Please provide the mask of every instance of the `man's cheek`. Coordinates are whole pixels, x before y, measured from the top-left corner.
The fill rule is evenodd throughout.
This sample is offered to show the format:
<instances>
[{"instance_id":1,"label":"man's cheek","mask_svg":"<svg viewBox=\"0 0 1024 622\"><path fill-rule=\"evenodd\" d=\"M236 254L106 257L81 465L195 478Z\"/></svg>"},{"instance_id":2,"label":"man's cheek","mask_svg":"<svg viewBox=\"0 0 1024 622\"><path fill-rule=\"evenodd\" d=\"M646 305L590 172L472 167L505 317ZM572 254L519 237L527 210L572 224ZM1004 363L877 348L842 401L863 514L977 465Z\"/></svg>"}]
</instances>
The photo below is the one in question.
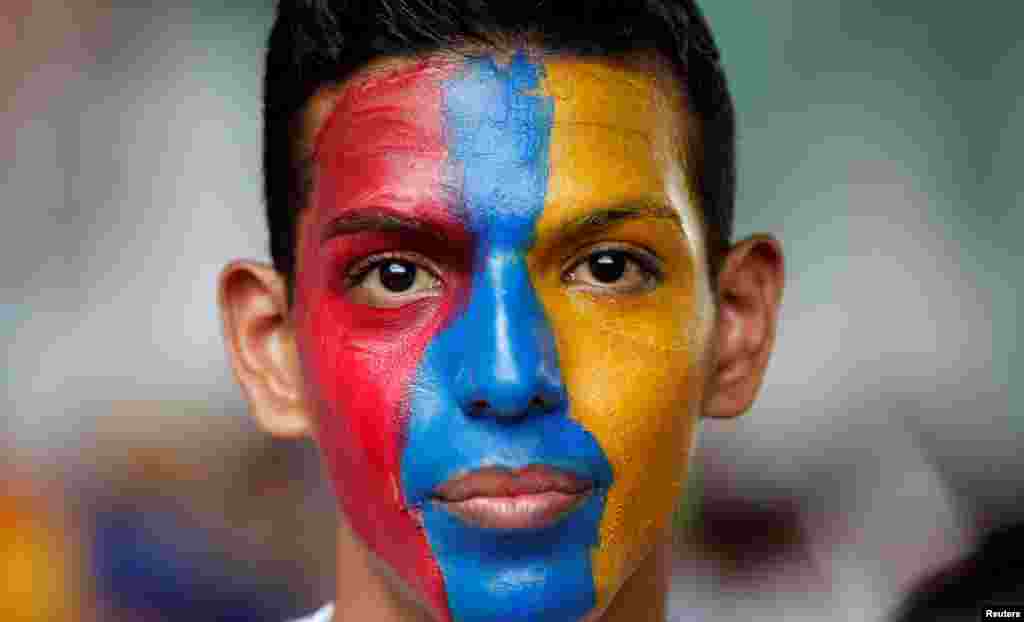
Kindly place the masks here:
<instances>
[{"instance_id":1,"label":"man's cheek","mask_svg":"<svg viewBox=\"0 0 1024 622\"><path fill-rule=\"evenodd\" d=\"M613 467L614 477L600 527L599 545L591 554L599 605L606 605L624 581L662 536L686 476L686 466L696 418L692 406L700 402L700 380L694 352L692 314L687 313L687 299L678 292L665 292L664 305L659 297L645 304L612 304L595 296L550 288L544 302L555 332L562 369L572 405L571 416L595 436Z\"/></svg>"},{"instance_id":2,"label":"man's cheek","mask_svg":"<svg viewBox=\"0 0 1024 622\"><path fill-rule=\"evenodd\" d=\"M411 305L399 310L380 310L346 301L339 293L316 287L304 289L301 282L297 291L296 326L302 370L305 375L309 404L316 421L317 438L340 506L357 537L441 613L446 610L440 574L421 531L399 489L399 461L407 416L403 407L406 391L427 343L440 328L446 312L440 305ZM326 282L320 279L310 285Z\"/></svg>"},{"instance_id":3,"label":"man's cheek","mask_svg":"<svg viewBox=\"0 0 1024 622\"><path fill-rule=\"evenodd\" d=\"M363 488L359 483L370 477L379 487L366 489L373 499L361 499L361 503L396 505L391 492L399 471L400 446L407 415L402 408L405 394L427 343L439 331L445 311L445 300L430 299L392 309L382 309L352 302L338 283L342 280L328 277L329 269L309 270L297 291L297 335L302 366L320 443L324 450L341 500L355 505L353 491Z\"/></svg>"},{"instance_id":4,"label":"man's cheek","mask_svg":"<svg viewBox=\"0 0 1024 622\"><path fill-rule=\"evenodd\" d=\"M376 373L381 366L398 367L401 363L383 340L365 337L357 338L358 315L324 295L307 314L307 323L300 327L300 350L319 441L326 454L336 489L347 499L352 497L353 485L348 481L355 472L364 471L363 475L387 480L396 469L397 442L401 423L399 410L400 376Z\"/></svg>"}]
</instances>

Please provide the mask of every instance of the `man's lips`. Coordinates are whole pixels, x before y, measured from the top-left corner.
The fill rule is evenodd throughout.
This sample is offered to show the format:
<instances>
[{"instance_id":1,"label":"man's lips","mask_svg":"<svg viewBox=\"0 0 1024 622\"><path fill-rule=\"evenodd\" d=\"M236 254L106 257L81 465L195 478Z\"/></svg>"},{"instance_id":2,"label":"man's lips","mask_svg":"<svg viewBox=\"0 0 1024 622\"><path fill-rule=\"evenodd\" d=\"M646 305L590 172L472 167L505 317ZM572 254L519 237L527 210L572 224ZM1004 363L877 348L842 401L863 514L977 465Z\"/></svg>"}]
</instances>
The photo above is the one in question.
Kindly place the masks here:
<instances>
[{"instance_id":1,"label":"man's lips","mask_svg":"<svg viewBox=\"0 0 1024 622\"><path fill-rule=\"evenodd\" d=\"M539 529L551 526L580 506L593 490L593 482L566 471L543 465L533 465L517 470L489 467L476 470L448 481L436 488L433 497L443 508L469 524L485 529Z\"/></svg>"}]
</instances>

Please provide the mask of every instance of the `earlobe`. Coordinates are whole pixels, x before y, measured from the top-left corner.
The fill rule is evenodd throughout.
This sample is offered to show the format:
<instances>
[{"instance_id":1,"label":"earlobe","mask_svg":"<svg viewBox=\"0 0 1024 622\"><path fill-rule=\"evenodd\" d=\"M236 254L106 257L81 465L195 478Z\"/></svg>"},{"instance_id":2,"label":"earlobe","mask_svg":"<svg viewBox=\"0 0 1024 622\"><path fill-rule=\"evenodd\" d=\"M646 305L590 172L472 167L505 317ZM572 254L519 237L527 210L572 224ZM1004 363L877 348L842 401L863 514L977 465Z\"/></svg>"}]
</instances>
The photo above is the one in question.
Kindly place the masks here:
<instances>
[{"instance_id":1,"label":"earlobe","mask_svg":"<svg viewBox=\"0 0 1024 622\"><path fill-rule=\"evenodd\" d=\"M774 343L778 314L784 282L784 264L781 244L773 237L761 234L750 237L733 246L724 261L716 284L718 307L714 345L715 354L703 415L711 417L735 417L749 409L758 393Z\"/></svg>"},{"instance_id":2,"label":"earlobe","mask_svg":"<svg viewBox=\"0 0 1024 622\"><path fill-rule=\"evenodd\" d=\"M280 437L300 437L310 434L311 422L303 395L301 374L292 326L288 318L288 301L286 280L270 266L253 262L235 261L222 270L218 283L218 300L226 349L237 380L247 399L252 415L267 432Z\"/></svg>"}]
</instances>

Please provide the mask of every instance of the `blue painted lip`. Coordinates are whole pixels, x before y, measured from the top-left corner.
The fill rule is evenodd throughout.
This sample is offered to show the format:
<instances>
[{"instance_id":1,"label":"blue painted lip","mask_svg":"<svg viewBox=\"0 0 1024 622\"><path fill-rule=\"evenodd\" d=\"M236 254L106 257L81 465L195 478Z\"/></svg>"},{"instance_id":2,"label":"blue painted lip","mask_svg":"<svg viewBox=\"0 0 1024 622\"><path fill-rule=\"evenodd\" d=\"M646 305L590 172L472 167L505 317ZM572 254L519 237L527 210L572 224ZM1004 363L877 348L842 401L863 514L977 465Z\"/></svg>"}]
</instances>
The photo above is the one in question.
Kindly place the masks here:
<instances>
[{"instance_id":1,"label":"blue painted lip","mask_svg":"<svg viewBox=\"0 0 1024 622\"><path fill-rule=\"evenodd\" d=\"M575 514L581 512L594 495L594 491L589 491L572 499L569 510L554 510L550 506L535 510L526 515L482 516L482 508L458 508L459 503L444 502L436 499L430 500L433 506L454 518L463 528L500 535L535 535L548 531L558 529ZM491 510L496 514L498 510Z\"/></svg>"},{"instance_id":2,"label":"blue painted lip","mask_svg":"<svg viewBox=\"0 0 1024 622\"><path fill-rule=\"evenodd\" d=\"M485 467L464 472L434 489L430 501L439 508L450 514L467 527L500 532L537 532L552 528L582 509L598 488L592 479L567 470L548 465L535 463L520 469Z\"/></svg>"},{"instance_id":3,"label":"blue painted lip","mask_svg":"<svg viewBox=\"0 0 1024 622\"><path fill-rule=\"evenodd\" d=\"M539 469L566 473L577 479L590 483L596 492L606 492L613 479L611 467L593 436L569 418L564 409L527 418L517 423L508 423L496 418L470 418L460 415L424 417L413 419L411 439L404 458L404 488L411 506L421 507L441 490L455 480L481 471L496 470L518 473ZM456 438L457 442L434 442L429 450L411 451L422 437L439 439L443 435L448 439ZM437 399L437 394L417 393ZM432 430L420 432L420 426Z\"/></svg>"}]
</instances>

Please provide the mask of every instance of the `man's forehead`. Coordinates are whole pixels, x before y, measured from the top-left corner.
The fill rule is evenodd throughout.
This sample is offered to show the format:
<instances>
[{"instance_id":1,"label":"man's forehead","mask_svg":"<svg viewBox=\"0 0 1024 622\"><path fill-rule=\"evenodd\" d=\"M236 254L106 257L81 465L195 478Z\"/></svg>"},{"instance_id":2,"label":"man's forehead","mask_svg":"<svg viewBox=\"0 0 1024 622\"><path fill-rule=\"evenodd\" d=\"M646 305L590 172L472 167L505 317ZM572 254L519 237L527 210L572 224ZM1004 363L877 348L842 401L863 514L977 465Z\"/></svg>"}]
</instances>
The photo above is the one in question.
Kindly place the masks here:
<instances>
[{"instance_id":1,"label":"man's forehead","mask_svg":"<svg viewBox=\"0 0 1024 622\"><path fill-rule=\"evenodd\" d=\"M535 53L530 57L543 75L542 87L528 94L551 97L559 111L555 124L576 124L620 132L646 135L663 132L666 121L679 118L678 114L658 115L658 109L667 107L673 112L681 111L677 103L682 95L669 78L661 63L647 55L584 58L565 54ZM303 147L307 156L313 155L328 126L337 123L358 123L360 118L378 121L389 115L404 122L415 123L425 112L423 103L431 100L427 93L440 87L446 82L467 77L469 63L475 58L450 52L417 58L386 58L376 60L344 83L323 86L312 98L304 113ZM500 65L508 63L512 53L487 54Z\"/></svg>"},{"instance_id":2,"label":"man's forehead","mask_svg":"<svg viewBox=\"0 0 1024 622\"><path fill-rule=\"evenodd\" d=\"M555 124L576 124L601 127L614 130L649 135L652 131L653 114L661 98L657 78L653 73L612 60L583 59L571 57L556 57L545 63L545 90L547 95L553 98L559 111Z\"/></svg>"},{"instance_id":3,"label":"man's forehead","mask_svg":"<svg viewBox=\"0 0 1024 622\"><path fill-rule=\"evenodd\" d=\"M331 197L348 197L346 205L356 206L354 186L375 196L412 197L432 196L435 203L450 205L450 183L488 184L491 192L504 196L540 173L545 180L542 204L548 206L535 231L541 236L593 211L622 204L670 205L677 210L696 248L699 231L685 174L685 144L689 134L682 93L659 58L641 54L617 59L519 51L509 55L492 54L473 56L448 53L413 59L385 59L372 64L342 85L322 89L308 110L312 162L331 171ZM539 154L544 165L529 175L524 174L533 165L515 158L536 158ZM446 169L444 162L460 161L467 169ZM546 145L532 156L535 140ZM333 198L323 205L340 206Z\"/></svg>"}]
</instances>

